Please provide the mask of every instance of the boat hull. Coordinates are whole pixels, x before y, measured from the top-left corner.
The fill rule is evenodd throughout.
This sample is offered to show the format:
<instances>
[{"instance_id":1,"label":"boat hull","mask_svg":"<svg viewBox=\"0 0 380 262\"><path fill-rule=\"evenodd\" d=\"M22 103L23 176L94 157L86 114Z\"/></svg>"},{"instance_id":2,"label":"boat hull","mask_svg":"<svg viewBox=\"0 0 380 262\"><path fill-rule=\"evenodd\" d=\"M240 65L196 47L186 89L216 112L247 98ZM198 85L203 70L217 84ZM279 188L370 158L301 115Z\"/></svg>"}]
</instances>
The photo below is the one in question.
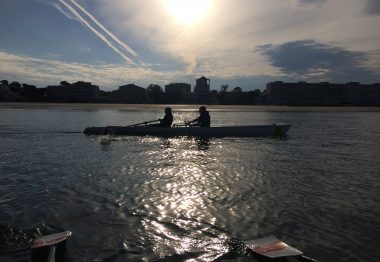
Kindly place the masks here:
<instances>
[{"instance_id":1,"label":"boat hull","mask_svg":"<svg viewBox=\"0 0 380 262\"><path fill-rule=\"evenodd\" d=\"M144 126L128 127L117 126L95 127L88 127L82 132L87 135L116 135L139 136L150 136L169 137L184 136L207 137L243 137L266 136L285 136L291 126L289 125L257 125L253 126L235 126L213 127L173 127L169 128Z\"/></svg>"}]
</instances>

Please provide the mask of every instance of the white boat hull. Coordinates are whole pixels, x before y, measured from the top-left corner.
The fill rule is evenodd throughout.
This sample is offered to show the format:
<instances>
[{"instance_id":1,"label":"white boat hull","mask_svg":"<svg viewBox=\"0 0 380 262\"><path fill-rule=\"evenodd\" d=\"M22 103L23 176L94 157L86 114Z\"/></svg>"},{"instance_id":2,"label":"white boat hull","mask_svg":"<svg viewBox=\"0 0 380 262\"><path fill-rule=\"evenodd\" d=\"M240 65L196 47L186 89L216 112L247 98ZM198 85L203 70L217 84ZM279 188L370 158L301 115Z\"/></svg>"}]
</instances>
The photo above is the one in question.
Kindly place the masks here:
<instances>
[{"instance_id":1,"label":"white boat hull","mask_svg":"<svg viewBox=\"0 0 380 262\"><path fill-rule=\"evenodd\" d=\"M243 137L266 136L285 136L291 126L289 125L257 125L253 126L235 126L213 127L173 127L169 128L144 126L126 127L118 126L96 127L88 127L82 132L87 135L116 135L139 136L152 136L167 137L184 136L207 137Z\"/></svg>"}]
</instances>

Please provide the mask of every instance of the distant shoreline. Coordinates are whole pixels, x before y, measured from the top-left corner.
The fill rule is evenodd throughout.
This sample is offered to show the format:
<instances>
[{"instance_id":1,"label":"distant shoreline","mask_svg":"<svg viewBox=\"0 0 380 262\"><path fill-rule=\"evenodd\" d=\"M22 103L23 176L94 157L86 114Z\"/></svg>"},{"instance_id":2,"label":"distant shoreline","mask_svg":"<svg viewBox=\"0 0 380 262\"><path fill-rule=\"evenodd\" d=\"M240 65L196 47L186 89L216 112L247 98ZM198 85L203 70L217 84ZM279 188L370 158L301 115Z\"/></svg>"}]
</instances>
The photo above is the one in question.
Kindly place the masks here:
<instances>
[{"instance_id":1,"label":"distant shoreline","mask_svg":"<svg viewBox=\"0 0 380 262\"><path fill-rule=\"evenodd\" d=\"M0 102L0 109L4 108L15 109L32 109L57 108L76 109L97 110L101 109L118 110L140 111L143 110L162 110L166 107L172 107L173 111L178 111L197 110L200 105L190 104L183 105L177 104L172 105L154 104L114 104L92 103L46 103L24 102ZM352 106L333 106L329 107L325 106L291 106L269 105L205 105L212 111L249 111L258 112L262 111L267 112L380 112L380 107L376 106L374 107Z\"/></svg>"}]
</instances>

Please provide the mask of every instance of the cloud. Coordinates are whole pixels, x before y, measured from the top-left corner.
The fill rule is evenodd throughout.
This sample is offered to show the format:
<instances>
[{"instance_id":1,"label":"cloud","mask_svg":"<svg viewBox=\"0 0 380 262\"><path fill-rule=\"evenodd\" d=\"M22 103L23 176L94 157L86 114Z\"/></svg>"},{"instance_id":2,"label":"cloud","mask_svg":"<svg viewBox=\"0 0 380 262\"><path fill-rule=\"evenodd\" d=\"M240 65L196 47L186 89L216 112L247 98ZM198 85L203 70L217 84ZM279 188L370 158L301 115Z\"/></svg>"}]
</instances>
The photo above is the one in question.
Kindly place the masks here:
<instances>
[{"instance_id":1,"label":"cloud","mask_svg":"<svg viewBox=\"0 0 380 262\"><path fill-rule=\"evenodd\" d=\"M305 5L321 5L329 1L330 0L291 0L294 4Z\"/></svg>"},{"instance_id":2,"label":"cloud","mask_svg":"<svg viewBox=\"0 0 380 262\"><path fill-rule=\"evenodd\" d=\"M367 20L357 17L364 5L356 0L347 0L343 3L339 0L291 0L283 1L273 0L261 1L255 0L215 1L203 21L191 28L184 29L166 12L164 0L141 1L123 0L113 0L112 4L97 4L97 12L102 16L109 17L108 23L117 34L134 40L134 45L139 47L139 54L142 60L146 60L146 54L156 53L156 57L169 56L180 64L187 64L186 74L219 74L244 76L258 74L274 74L275 69L271 69L262 61L258 62L258 57L248 52L255 46L262 44L288 42L298 39L317 39L324 42L333 42L354 50L367 50L374 47L370 46L378 37L374 32L379 26L375 23L368 24ZM346 32L341 35L335 32ZM266 72L262 72L265 66Z\"/></svg>"},{"instance_id":3,"label":"cloud","mask_svg":"<svg viewBox=\"0 0 380 262\"><path fill-rule=\"evenodd\" d=\"M119 86L129 83L133 83L145 87L152 83L158 84L162 86L172 82L185 82L194 85L195 79L203 75L202 73L186 75L183 71L160 72L139 68L131 68L127 66L107 64L99 65L91 65L80 63L75 63L61 62L57 60L42 59L26 56L16 55L0 51L0 79L6 79L10 81L17 81L23 83L33 84L40 87L44 87L48 85L55 85L62 81L75 82L80 80L91 82L96 85L99 85L102 90L115 90ZM221 84L229 84L231 88L239 86L245 90L261 89L264 88L266 83L275 80L286 80L289 78L283 77L274 77L270 75L257 75L237 76L232 74L227 76L218 72L218 68L217 72L210 72L206 76L211 78L211 88L219 91Z\"/></svg>"},{"instance_id":4,"label":"cloud","mask_svg":"<svg viewBox=\"0 0 380 262\"><path fill-rule=\"evenodd\" d=\"M375 73L369 68L366 67L368 60L367 54L363 52L351 51L341 48L319 43L313 40L300 40L276 45L264 45L256 47L256 51L264 55L274 67L279 68L281 72L287 74L295 79L301 80L322 81L354 81L369 82L379 80L379 75Z\"/></svg>"},{"instance_id":5,"label":"cloud","mask_svg":"<svg viewBox=\"0 0 380 262\"><path fill-rule=\"evenodd\" d=\"M327 2L329 0L294 0L299 3L310 4L319 4Z\"/></svg>"},{"instance_id":6,"label":"cloud","mask_svg":"<svg viewBox=\"0 0 380 262\"><path fill-rule=\"evenodd\" d=\"M82 80L94 83L104 89L115 89L120 85L133 82L147 87L154 78L156 83L161 84L166 84L175 79L175 76L180 75L180 72L157 72L141 68L132 68L126 65L103 64L99 65L91 65L80 63L73 63L63 62L55 60L41 59L28 56L16 55L0 51L0 78L5 79L34 84L38 86L54 85L63 80L71 82Z\"/></svg>"},{"instance_id":7,"label":"cloud","mask_svg":"<svg viewBox=\"0 0 380 262\"><path fill-rule=\"evenodd\" d=\"M366 8L366 12L369 14L374 15L380 15L380 1L378 0L367 0Z\"/></svg>"},{"instance_id":8,"label":"cloud","mask_svg":"<svg viewBox=\"0 0 380 262\"><path fill-rule=\"evenodd\" d=\"M63 68L66 76L80 80L82 76L99 84L106 81L113 82L122 82L123 78L136 83L146 81L163 83L184 81L185 76L194 79L203 75L212 79L212 83L217 83L216 79L232 81L237 79L249 86L249 81L256 82L260 79L284 79L288 76L300 80L304 79L352 81L356 78L364 79L368 75L368 82L375 77L370 68L380 72L380 63L378 51L380 16L367 17L363 15L366 4L375 10L376 2L367 0L361 2L356 0L290 0L284 1L234 0L216 1L205 17L190 27L184 28L165 8L165 0L114 0L110 1L98 0L91 1L73 0L35 0L41 3L55 3L57 8L64 15L54 17L38 33L38 37L50 32L56 33L56 24L62 25L62 29L68 37L57 38L61 46L46 41L43 43L48 48L33 50L9 48L4 45L6 52L50 59L81 62L78 73L69 68L74 65L66 63ZM79 21L105 43L92 40L91 35L72 29L73 21L69 21L66 17ZM119 61L119 55L127 62L124 67L113 65ZM42 11L55 16L49 8L43 9L36 9L36 16ZM93 52L83 53L78 48L92 48ZM59 57L45 55L44 51L63 55ZM136 57L123 44L129 47L133 46ZM334 43L333 47L319 43ZM85 63L96 63L95 68ZM256 52L251 52L256 46L260 46ZM46 67L40 67L42 71L50 70ZM102 73L100 69L107 71L108 75ZM315 39L311 40L295 41L299 39ZM108 67L101 63L110 63ZM114 56L112 52L116 52L118 56ZM143 80L147 75L151 78ZM52 68L62 68L57 65ZM129 70L128 66L136 70ZM126 42L117 42L126 39ZM74 46L73 39L77 41ZM267 43L271 45L261 46ZM292 51L291 55L285 56Z\"/></svg>"}]
</instances>

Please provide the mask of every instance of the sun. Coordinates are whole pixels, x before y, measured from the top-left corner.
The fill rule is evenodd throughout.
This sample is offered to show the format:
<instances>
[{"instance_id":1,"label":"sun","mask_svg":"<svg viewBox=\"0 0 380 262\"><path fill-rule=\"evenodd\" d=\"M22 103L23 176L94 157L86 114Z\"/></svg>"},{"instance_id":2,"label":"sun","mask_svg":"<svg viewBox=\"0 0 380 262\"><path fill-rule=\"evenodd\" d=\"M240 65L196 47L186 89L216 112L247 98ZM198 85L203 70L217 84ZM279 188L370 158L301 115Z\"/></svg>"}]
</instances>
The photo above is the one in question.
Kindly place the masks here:
<instances>
[{"instance_id":1,"label":"sun","mask_svg":"<svg viewBox=\"0 0 380 262\"><path fill-rule=\"evenodd\" d=\"M205 16L210 9L211 8L212 0L165 0L167 9L170 15L172 16L179 22L186 26L190 26L198 22L201 18Z\"/></svg>"}]
</instances>

